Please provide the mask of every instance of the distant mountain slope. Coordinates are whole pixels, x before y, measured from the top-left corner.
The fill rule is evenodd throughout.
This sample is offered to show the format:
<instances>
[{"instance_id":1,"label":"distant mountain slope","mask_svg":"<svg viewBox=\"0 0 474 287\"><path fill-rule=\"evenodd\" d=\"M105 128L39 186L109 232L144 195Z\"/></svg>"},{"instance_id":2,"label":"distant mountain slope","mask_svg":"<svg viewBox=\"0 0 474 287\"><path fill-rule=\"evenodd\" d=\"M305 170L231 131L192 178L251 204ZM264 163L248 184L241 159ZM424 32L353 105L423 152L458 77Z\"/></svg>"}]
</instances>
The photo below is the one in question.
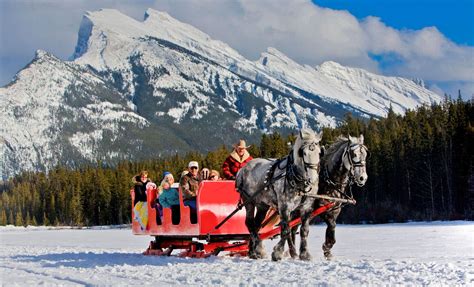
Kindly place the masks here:
<instances>
[{"instance_id":1,"label":"distant mountain slope","mask_svg":"<svg viewBox=\"0 0 474 287\"><path fill-rule=\"evenodd\" d=\"M416 82L408 79L379 76L363 70L345 67L333 62L327 62L315 68L298 64L274 48L270 48L255 62L246 59L223 42L214 40L204 33L163 13L148 9L143 22L137 21L115 10L106 9L84 15L72 62L62 61L40 50L33 61L18 74L13 82L0 89L0 106L2 125L0 129L0 177L10 176L21 170L45 170L59 163L72 166L99 160L113 163L121 159L138 159L189 150L210 150L221 144L228 144L241 137L256 141L261 132L277 131L286 132L303 127L335 126L347 111L362 117L383 117L390 105L399 113L422 104L440 101L440 97Z\"/></svg>"}]
</instances>

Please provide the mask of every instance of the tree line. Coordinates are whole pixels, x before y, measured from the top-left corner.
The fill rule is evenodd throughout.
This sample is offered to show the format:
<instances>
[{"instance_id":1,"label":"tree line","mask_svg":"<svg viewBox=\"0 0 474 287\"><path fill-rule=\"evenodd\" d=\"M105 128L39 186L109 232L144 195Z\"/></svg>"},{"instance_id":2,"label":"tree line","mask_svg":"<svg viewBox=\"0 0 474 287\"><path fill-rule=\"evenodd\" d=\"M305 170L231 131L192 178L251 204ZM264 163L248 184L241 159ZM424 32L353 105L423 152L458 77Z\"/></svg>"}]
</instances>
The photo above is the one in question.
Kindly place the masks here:
<instances>
[{"instance_id":1,"label":"tree line","mask_svg":"<svg viewBox=\"0 0 474 287\"><path fill-rule=\"evenodd\" d=\"M346 207L339 218L340 223L366 223L403 222L409 220L431 220L474 219L474 110L471 102L465 102L460 99L454 101L446 99L443 103L407 111L405 115L397 115L391 109L385 119L360 119L347 114L342 124L336 128L323 128L323 138L321 144L328 146L340 135L364 135L369 152L367 163L368 181L363 188L353 187L353 192L358 204ZM78 226L123 224L131 222L131 207L130 190L132 186L131 178L142 170L148 170L153 181L160 182L163 171L171 171L177 178L190 160L197 160L202 167L219 170L231 150L222 146L206 154L196 152L137 162L124 161L114 166L108 166L101 162L74 170L60 165L48 172L24 172L1 183L0 206L0 225L67 225ZM262 134L260 143L251 145L249 152L255 157L279 158L288 154L289 149L296 136L292 134L285 136L278 133Z\"/></svg>"}]
</instances>

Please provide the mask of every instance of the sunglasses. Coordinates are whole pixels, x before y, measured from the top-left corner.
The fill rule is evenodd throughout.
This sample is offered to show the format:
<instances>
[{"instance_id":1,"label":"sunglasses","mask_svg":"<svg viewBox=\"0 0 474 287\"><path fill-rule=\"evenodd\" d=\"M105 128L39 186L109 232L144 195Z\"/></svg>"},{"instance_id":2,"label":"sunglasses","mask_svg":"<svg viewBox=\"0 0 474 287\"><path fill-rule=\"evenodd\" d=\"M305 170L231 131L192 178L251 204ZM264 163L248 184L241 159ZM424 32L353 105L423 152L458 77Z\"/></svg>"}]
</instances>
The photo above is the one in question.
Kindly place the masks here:
<instances>
[{"instance_id":1,"label":"sunglasses","mask_svg":"<svg viewBox=\"0 0 474 287\"><path fill-rule=\"evenodd\" d=\"M192 167L189 169L198 169L198 167Z\"/></svg>"}]
</instances>

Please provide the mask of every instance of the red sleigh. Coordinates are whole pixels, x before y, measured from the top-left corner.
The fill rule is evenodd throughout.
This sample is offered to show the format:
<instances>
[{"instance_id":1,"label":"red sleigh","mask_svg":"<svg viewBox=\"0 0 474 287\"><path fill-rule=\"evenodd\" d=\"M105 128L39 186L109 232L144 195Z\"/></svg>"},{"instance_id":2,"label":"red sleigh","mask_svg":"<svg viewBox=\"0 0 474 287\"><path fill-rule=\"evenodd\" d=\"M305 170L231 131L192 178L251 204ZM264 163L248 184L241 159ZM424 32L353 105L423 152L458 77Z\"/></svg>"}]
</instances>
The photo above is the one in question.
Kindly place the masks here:
<instances>
[{"instance_id":1,"label":"red sleigh","mask_svg":"<svg viewBox=\"0 0 474 287\"><path fill-rule=\"evenodd\" d=\"M228 215L235 211L240 199L240 195L235 189L235 181L202 181L197 194L196 202L197 222L191 223L191 209L183 204L183 199L181 191L179 191L179 209L163 208L163 216L157 220L157 210L154 205L157 194L157 189L147 189L148 224L144 230L135 219L132 210L132 232L136 235L147 235L156 237L144 253L146 255L164 255L169 256L175 250L181 250L178 256L187 257L207 257L213 255L217 255L222 252L226 252L231 255L247 255L249 234L245 222L245 209L241 209L228 219ZM276 212L269 212L263 226L259 232L261 239L268 239L280 234ZM332 207L335 203L329 203L313 212L313 216L317 216ZM178 212L179 222L172 222L173 212ZM296 226L302 221L298 218L290 222L290 226ZM131 194L133 206L134 194L132 189ZM225 219L228 220L219 226Z\"/></svg>"}]
</instances>

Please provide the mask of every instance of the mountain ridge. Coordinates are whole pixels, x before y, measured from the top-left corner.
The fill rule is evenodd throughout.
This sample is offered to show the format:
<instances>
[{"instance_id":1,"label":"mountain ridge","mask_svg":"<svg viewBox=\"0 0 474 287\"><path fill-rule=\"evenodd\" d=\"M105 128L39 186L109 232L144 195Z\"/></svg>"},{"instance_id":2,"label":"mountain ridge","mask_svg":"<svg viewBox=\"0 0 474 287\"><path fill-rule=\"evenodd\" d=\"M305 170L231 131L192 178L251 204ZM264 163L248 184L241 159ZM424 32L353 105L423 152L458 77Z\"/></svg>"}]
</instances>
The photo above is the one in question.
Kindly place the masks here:
<instances>
[{"instance_id":1,"label":"mountain ridge","mask_svg":"<svg viewBox=\"0 0 474 287\"><path fill-rule=\"evenodd\" d=\"M40 49L31 63L18 73L13 81L0 89L0 117L5 124L0 130L1 178L9 177L21 170L47 170L57 164L75 165L100 160L111 163L192 150L208 151L222 144L229 144L242 136L250 141L257 140L262 132L278 131L287 133L306 126L317 128L336 125L347 111L364 118L384 116L390 105L398 114L420 105L440 101L441 97L423 87L422 81L376 75L361 69L349 68L330 61L315 67L298 64L276 48L269 47L256 61L247 60L228 45L185 23L180 22L166 13L148 9L142 23L115 10L106 9L85 14L80 26L77 44L70 61L63 61Z\"/></svg>"}]
</instances>

